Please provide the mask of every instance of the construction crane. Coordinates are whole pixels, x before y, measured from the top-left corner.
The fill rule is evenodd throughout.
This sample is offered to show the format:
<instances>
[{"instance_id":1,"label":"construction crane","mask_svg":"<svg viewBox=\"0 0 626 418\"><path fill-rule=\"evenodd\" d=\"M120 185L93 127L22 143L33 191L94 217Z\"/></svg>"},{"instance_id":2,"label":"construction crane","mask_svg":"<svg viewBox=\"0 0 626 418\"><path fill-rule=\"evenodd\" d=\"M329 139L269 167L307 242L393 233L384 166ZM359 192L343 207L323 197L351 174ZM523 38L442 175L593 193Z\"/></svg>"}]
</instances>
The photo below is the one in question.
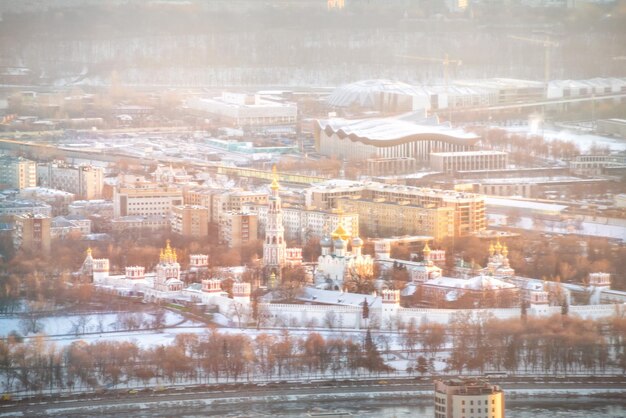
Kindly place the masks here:
<instances>
[{"instance_id":1,"label":"construction crane","mask_svg":"<svg viewBox=\"0 0 626 418\"><path fill-rule=\"evenodd\" d=\"M450 64L456 64L456 66L460 66L463 62L461 60L451 59L449 58L448 54L445 54L445 58L440 58L420 56L404 55L395 55L398 57L417 60L433 62L437 62L443 64L444 76L444 80L446 89L448 85L449 73L449 68Z\"/></svg>"},{"instance_id":2,"label":"construction crane","mask_svg":"<svg viewBox=\"0 0 626 418\"><path fill-rule=\"evenodd\" d=\"M550 49L553 47L558 47L560 44L557 42L550 40L550 35L546 34L545 39L533 38L519 36L513 35L509 35L509 38L531 43L542 45L544 48L544 77L545 81L546 89L550 80Z\"/></svg>"}]
</instances>

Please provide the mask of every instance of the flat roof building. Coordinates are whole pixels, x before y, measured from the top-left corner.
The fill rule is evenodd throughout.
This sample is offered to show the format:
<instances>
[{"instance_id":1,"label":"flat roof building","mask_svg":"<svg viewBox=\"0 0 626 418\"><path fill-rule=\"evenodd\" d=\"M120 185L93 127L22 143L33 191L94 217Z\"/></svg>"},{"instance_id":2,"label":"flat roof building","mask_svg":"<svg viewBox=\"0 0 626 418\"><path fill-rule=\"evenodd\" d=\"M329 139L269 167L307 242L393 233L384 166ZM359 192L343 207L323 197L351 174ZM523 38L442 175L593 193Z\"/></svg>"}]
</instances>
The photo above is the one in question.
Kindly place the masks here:
<instances>
[{"instance_id":1,"label":"flat roof building","mask_svg":"<svg viewBox=\"0 0 626 418\"><path fill-rule=\"evenodd\" d=\"M20 189L28 187L35 187L37 184L37 166L35 162L21 157L0 156L0 188L15 188Z\"/></svg>"},{"instance_id":2,"label":"flat roof building","mask_svg":"<svg viewBox=\"0 0 626 418\"><path fill-rule=\"evenodd\" d=\"M508 155L506 152L496 151L478 150L480 151L450 152L435 152L430 154L430 163L431 169L442 172L449 173L460 171L502 170L507 168L507 159Z\"/></svg>"},{"instance_id":3,"label":"flat roof building","mask_svg":"<svg viewBox=\"0 0 626 418\"><path fill-rule=\"evenodd\" d=\"M179 205L172 208L172 212L171 227L172 231L183 236L192 237L204 237L208 235L209 213L208 207L191 205Z\"/></svg>"},{"instance_id":4,"label":"flat roof building","mask_svg":"<svg viewBox=\"0 0 626 418\"><path fill-rule=\"evenodd\" d=\"M246 244L254 242L258 239L258 214L235 212L225 212L221 218L219 224L219 233L220 241L226 244L231 248L238 248Z\"/></svg>"},{"instance_id":5,"label":"flat roof building","mask_svg":"<svg viewBox=\"0 0 626 418\"><path fill-rule=\"evenodd\" d=\"M297 105L292 103L282 103L266 99L258 94L254 95L246 94L224 92L220 97L208 98L194 98L187 101L186 105L188 109L198 112L212 115L233 126L256 126L296 124L297 115Z\"/></svg>"},{"instance_id":6,"label":"flat roof building","mask_svg":"<svg viewBox=\"0 0 626 418\"><path fill-rule=\"evenodd\" d=\"M51 217L39 214L22 214L15 216L15 227L13 233L13 242L15 248L22 248L41 252L45 254L49 254L51 247Z\"/></svg>"},{"instance_id":7,"label":"flat roof building","mask_svg":"<svg viewBox=\"0 0 626 418\"><path fill-rule=\"evenodd\" d=\"M346 202L350 199L357 200L369 200L386 205L393 204L401 206L414 206L431 209L445 207L454 210L454 223L453 232L454 236L462 236L485 229L486 225L485 212L485 197L480 195L449 190L440 190L407 186L391 185L374 182L365 183L341 180L335 180L318 184L305 190L306 206L322 209L340 208L340 202ZM361 228L363 228L370 213L358 213ZM397 236L397 231L392 234Z\"/></svg>"},{"instance_id":8,"label":"flat roof building","mask_svg":"<svg viewBox=\"0 0 626 418\"><path fill-rule=\"evenodd\" d=\"M435 418L505 418L505 413L504 394L502 390L499 386L489 384L486 380L478 379L462 379L439 380L435 381Z\"/></svg>"}]
</instances>

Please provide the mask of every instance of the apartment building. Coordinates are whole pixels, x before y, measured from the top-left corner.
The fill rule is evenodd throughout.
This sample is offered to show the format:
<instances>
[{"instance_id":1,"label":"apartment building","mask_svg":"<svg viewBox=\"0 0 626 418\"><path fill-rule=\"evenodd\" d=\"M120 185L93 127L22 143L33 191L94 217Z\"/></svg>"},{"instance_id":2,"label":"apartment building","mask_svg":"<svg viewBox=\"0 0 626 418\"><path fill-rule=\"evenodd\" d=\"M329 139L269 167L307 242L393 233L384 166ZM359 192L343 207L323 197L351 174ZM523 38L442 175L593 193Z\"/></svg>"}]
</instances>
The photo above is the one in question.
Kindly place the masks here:
<instances>
[{"instance_id":1,"label":"apartment building","mask_svg":"<svg viewBox=\"0 0 626 418\"><path fill-rule=\"evenodd\" d=\"M350 200L358 200L369 201L369 203L361 205L363 212L358 212L361 229L366 226L367 218L383 216L376 214L377 210L387 210L389 203L406 207L411 206L420 207L424 210L443 207L452 208L454 212L453 229L454 236L462 236L485 229L486 225L484 196L471 193L406 186L384 184L375 182L364 183L342 180L321 183L310 188L305 191L306 206L326 210L340 207L339 202L346 202Z\"/></svg>"},{"instance_id":2,"label":"apartment building","mask_svg":"<svg viewBox=\"0 0 626 418\"><path fill-rule=\"evenodd\" d=\"M38 251L45 254L49 254L51 247L51 217L39 214L30 214L15 215L15 225L13 234L13 243L15 248L20 248Z\"/></svg>"},{"instance_id":3,"label":"apartment building","mask_svg":"<svg viewBox=\"0 0 626 418\"><path fill-rule=\"evenodd\" d=\"M348 199L339 199L337 203L340 209L357 214L360 221L360 228L363 233L369 236L378 237L406 235L427 235L439 240L447 237L454 236L454 209L450 207L427 207L412 205L405 202L390 202L380 199Z\"/></svg>"},{"instance_id":4,"label":"apartment building","mask_svg":"<svg viewBox=\"0 0 626 418\"><path fill-rule=\"evenodd\" d=\"M258 240L258 214L231 211L223 213L219 223L219 236L220 242L227 244L229 248L238 247Z\"/></svg>"},{"instance_id":5,"label":"apartment building","mask_svg":"<svg viewBox=\"0 0 626 418\"><path fill-rule=\"evenodd\" d=\"M151 217L152 216L160 216L169 219L173 207L178 206L183 204L183 193L181 188L168 186L163 186L150 182L137 182L132 184L119 184L115 187L113 199L114 207L114 217L137 216Z\"/></svg>"},{"instance_id":6,"label":"apartment building","mask_svg":"<svg viewBox=\"0 0 626 418\"><path fill-rule=\"evenodd\" d=\"M62 190L76 195L77 197L88 200L102 197L104 182L104 170L100 167L85 165L76 166L67 164L60 162L52 162L54 163L40 164L37 167L37 178L40 185L46 187Z\"/></svg>"},{"instance_id":7,"label":"apartment building","mask_svg":"<svg viewBox=\"0 0 626 418\"><path fill-rule=\"evenodd\" d=\"M188 237L203 237L208 235L209 211L207 207L194 205L179 205L172 208L171 228L173 232Z\"/></svg>"},{"instance_id":8,"label":"apartment building","mask_svg":"<svg viewBox=\"0 0 626 418\"><path fill-rule=\"evenodd\" d=\"M14 188L21 189L29 187L35 187L37 184L37 166L35 162L21 157L1 156L0 159L0 188Z\"/></svg>"}]
</instances>

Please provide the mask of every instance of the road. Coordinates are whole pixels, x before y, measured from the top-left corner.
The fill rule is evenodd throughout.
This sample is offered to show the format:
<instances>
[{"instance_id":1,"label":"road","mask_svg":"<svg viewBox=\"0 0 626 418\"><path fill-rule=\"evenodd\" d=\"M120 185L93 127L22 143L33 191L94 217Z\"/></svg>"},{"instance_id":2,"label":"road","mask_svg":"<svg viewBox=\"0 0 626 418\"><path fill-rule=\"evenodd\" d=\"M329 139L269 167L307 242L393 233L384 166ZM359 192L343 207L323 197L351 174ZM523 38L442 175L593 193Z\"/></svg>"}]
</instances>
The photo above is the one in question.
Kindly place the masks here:
<instances>
[{"instance_id":1,"label":"road","mask_svg":"<svg viewBox=\"0 0 626 418\"><path fill-rule=\"evenodd\" d=\"M0 417L22 416L35 417L62 416L67 417L108 416L156 416L182 410L195 411L208 415L237 409L241 406L258 403L279 405L297 401L301 405L307 401L325 403L331 401L364 401L374 399L401 400L421 398L427 401L432 395L432 384L429 379L415 381L399 380L349 381L310 383L302 384L285 382L265 386L249 384L245 385L223 385L219 387L190 387L170 388L159 391L119 392L103 395L93 395L83 398L52 398L39 401L28 401L0 407ZM626 378L598 378L595 382L565 381L558 379L536 382L531 379L517 380L502 378L491 382L501 385L505 391L544 390L570 396L576 392L593 390L600 393L615 393L615 396L622 396L626 391Z\"/></svg>"}]
</instances>

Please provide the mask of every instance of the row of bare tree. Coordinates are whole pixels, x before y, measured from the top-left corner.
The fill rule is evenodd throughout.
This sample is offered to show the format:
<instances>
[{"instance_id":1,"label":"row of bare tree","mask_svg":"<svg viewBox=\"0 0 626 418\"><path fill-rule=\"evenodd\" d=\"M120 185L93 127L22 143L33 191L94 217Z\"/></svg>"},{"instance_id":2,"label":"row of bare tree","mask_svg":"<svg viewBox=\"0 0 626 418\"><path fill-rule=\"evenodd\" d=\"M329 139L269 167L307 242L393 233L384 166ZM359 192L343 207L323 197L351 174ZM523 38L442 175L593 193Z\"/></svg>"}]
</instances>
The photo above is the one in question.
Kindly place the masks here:
<instances>
[{"instance_id":1,"label":"row of bare tree","mask_svg":"<svg viewBox=\"0 0 626 418\"><path fill-rule=\"evenodd\" d=\"M240 380L269 379L279 377L309 375L332 375L361 372L378 373L394 370L385 364L369 331L361 342L340 338L325 338L317 333L311 333L305 338L297 338L285 331L281 335L261 334L254 338L239 334L224 334L214 330L203 334L178 334L172 344L143 348L134 342L100 341L89 344L81 340L77 341L66 347L58 347L44 336L39 335L25 342L12 338L0 341L0 380L3 391L27 391L37 393L90 388L91 389L114 386L121 383L148 384L174 383L184 381L199 383Z\"/></svg>"},{"instance_id":2,"label":"row of bare tree","mask_svg":"<svg viewBox=\"0 0 626 418\"><path fill-rule=\"evenodd\" d=\"M399 334L381 333L374 338L368 329L364 337L335 336L325 337L313 331L305 337L295 337L286 330L279 334L262 333L253 338L242 334L227 334L213 330L200 334L179 334L171 344L144 348L132 341L98 341L90 344L79 340L65 347L58 347L44 336L39 335L24 342L14 337L0 341L0 382L4 391L25 391L36 393L109 387L125 383L129 385L149 385L180 382L205 383L297 377L330 377L395 371L384 360L398 357L408 360L406 372L435 373L434 360L442 354L447 358L447 373L483 372L491 370L545 374L596 373L619 369L626 372L626 318L617 316L610 321L603 323L562 315L549 318L526 318L501 320L469 314L457 316L447 327L439 324L425 324L419 327L412 323Z\"/></svg>"},{"instance_id":3,"label":"row of bare tree","mask_svg":"<svg viewBox=\"0 0 626 418\"><path fill-rule=\"evenodd\" d=\"M604 323L582 319L576 316L558 315L551 317L535 317L501 320L493 318L486 319L470 313L458 315L449 326L451 348L447 369L460 373L464 371L506 370L512 372L521 371L533 373L552 373L556 374L605 372L610 366L626 372L626 318L616 316L608 323Z\"/></svg>"}]
</instances>

